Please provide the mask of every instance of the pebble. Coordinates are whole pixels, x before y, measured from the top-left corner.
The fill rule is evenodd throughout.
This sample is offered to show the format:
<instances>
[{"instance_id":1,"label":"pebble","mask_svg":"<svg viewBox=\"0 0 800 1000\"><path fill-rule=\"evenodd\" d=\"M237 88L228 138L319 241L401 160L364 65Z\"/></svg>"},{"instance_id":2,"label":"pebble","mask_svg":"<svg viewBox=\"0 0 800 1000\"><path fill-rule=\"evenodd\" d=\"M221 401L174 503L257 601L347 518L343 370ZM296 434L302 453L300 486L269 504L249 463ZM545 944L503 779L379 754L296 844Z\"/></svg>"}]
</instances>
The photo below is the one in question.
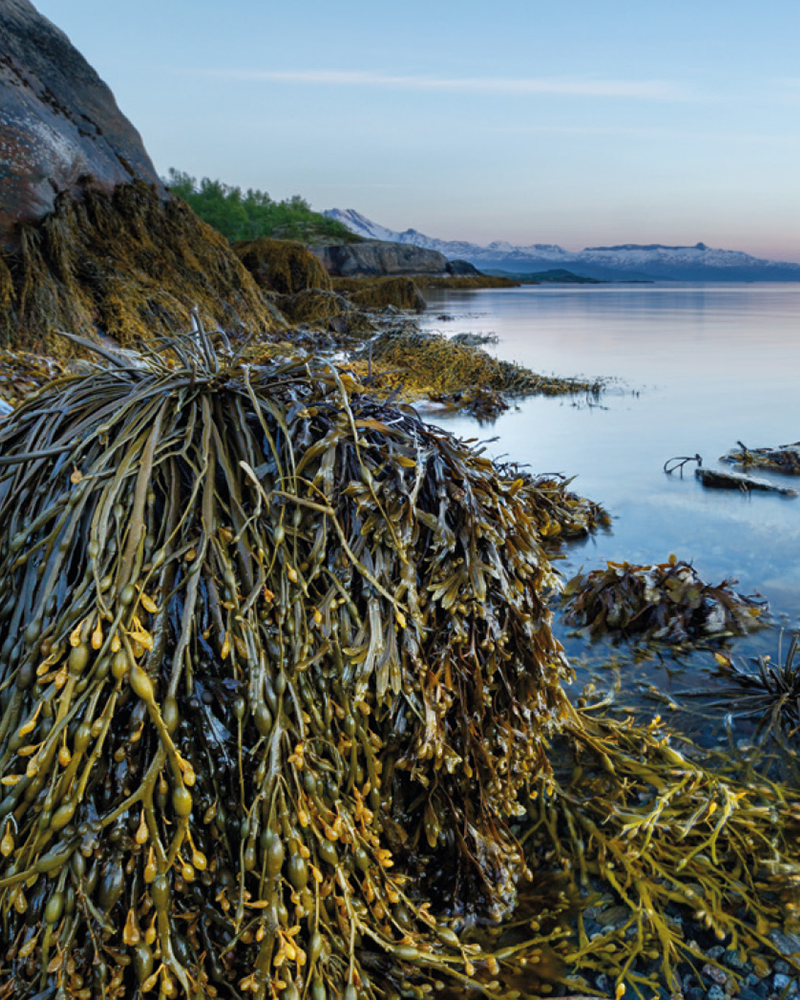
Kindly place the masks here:
<instances>
[{"instance_id":1,"label":"pebble","mask_svg":"<svg viewBox=\"0 0 800 1000\"><path fill-rule=\"evenodd\" d=\"M703 977L722 987L728 984L729 977L725 970L710 964L703 965L702 971Z\"/></svg>"},{"instance_id":2,"label":"pebble","mask_svg":"<svg viewBox=\"0 0 800 1000\"><path fill-rule=\"evenodd\" d=\"M725 965L734 970L741 971L748 967L748 963L741 958L738 952L734 949L728 949L724 951L722 958Z\"/></svg>"},{"instance_id":3,"label":"pebble","mask_svg":"<svg viewBox=\"0 0 800 1000\"><path fill-rule=\"evenodd\" d=\"M789 975L791 971L788 962L782 959L777 959L774 963L773 967L775 972L780 973L785 975Z\"/></svg>"},{"instance_id":4,"label":"pebble","mask_svg":"<svg viewBox=\"0 0 800 1000\"><path fill-rule=\"evenodd\" d=\"M773 945L783 954L789 956L794 955L800 951L800 937L794 934L783 932L777 928L773 928L769 933L769 938Z\"/></svg>"},{"instance_id":5,"label":"pebble","mask_svg":"<svg viewBox=\"0 0 800 1000\"><path fill-rule=\"evenodd\" d=\"M776 973L773 977L773 986L775 991L781 994L786 990L786 996L788 997L797 995L798 989L798 984L792 977L782 973Z\"/></svg>"},{"instance_id":6,"label":"pebble","mask_svg":"<svg viewBox=\"0 0 800 1000\"><path fill-rule=\"evenodd\" d=\"M737 994L738 1000L764 1000L764 994L749 986L742 985L739 989Z\"/></svg>"},{"instance_id":7,"label":"pebble","mask_svg":"<svg viewBox=\"0 0 800 1000\"><path fill-rule=\"evenodd\" d=\"M720 985L714 984L708 990L705 995L707 1000L726 1000L725 993Z\"/></svg>"}]
</instances>

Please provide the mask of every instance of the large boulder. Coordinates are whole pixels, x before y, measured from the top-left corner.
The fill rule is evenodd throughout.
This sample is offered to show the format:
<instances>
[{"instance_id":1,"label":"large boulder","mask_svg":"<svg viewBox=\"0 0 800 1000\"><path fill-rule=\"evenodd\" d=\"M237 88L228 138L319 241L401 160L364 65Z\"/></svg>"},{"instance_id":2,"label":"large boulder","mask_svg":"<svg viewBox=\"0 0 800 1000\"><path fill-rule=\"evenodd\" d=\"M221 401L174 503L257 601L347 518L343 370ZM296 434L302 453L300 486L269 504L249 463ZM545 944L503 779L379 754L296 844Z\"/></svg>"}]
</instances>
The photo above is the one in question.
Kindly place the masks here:
<instances>
[{"instance_id":1,"label":"large boulder","mask_svg":"<svg viewBox=\"0 0 800 1000\"><path fill-rule=\"evenodd\" d=\"M111 92L64 35L26 0L0 0L0 346L52 353L71 352L73 345L53 334L62 329L90 337L105 334L128 346L188 328L195 308L204 324L234 332L264 331L285 325L285 321L264 297L223 236L204 223L181 200L171 197L160 181L137 132L119 110Z\"/></svg>"},{"instance_id":2,"label":"large boulder","mask_svg":"<svg viewBox=\"0 0 800 1000\"><path fill-rule=\"evenodd\" d=\"M440 275L449 275L447 258L439 252L411 245L384 241L365 241L357 244L316 246L310 248L319 259L330 275L339 277L415 275L423 274Z\"/></svg>"},{"instance_id":3,"label":"large boulder","mask_svg":"<svg viewBox=\"0 0 800 1000\"><path fill-rule=\"evenodd\" d=\"M94 187L110 194L117 185L137 179L155 185L162 196L167 196L137 131L120 111L111 91L66 37L27 0L0 0L0 153L0 247L17 248L21 237L16 223L38 221L54 209L57 196L64 192L81 197L89 176Z\"/></svg>"}]
</instances>

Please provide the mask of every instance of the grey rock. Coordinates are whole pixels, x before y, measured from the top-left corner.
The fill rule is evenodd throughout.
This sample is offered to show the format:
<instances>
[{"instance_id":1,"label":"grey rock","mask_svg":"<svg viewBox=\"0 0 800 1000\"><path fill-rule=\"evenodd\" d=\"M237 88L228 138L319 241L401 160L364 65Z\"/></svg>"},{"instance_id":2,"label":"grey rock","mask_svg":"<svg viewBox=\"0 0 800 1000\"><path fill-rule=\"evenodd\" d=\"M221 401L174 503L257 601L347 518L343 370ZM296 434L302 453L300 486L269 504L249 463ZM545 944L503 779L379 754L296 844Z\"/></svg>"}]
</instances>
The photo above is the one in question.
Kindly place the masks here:
<instances>
[{"instance_id":1,"label":"grey rock","mask_svg":"<svg viewBox=\"0 0 800 1000\"><path fill-rule=\"evenodd\" d=\"M707 962L702 969L702 974L705 979L709 980L713 983L723 986L728 985L729 977L725 970Z\"/></svg>"},{"instance_id":2,"label":"grey rock","mask_svg":"<svg viewBox=\"0 0 800 1000\"><path fill-rule=\"evenodd\" d=\"M734 949L726 949L722 955L722 960L728 967L737 971L741 971L748 967L748 963L740 957L739 953Z\"/></svg>"},{"instance_id":3,"label":"grey rock","mask_svg":"<svg viewBox=\"0 0 800 1000\"><path fill-rule=\"evenodd\" d=\"M449 272L447 258L438 252L411 245L381 241L366 241L357 244L313 246L309 248L332 276L345 277L425 274L446 276Z\"/></svg>"},{"instance_id":4,"label":"grey rock","mask_svg":"<svg viewBox=\"0 0 800 1000\"><path fill-rule=\"evenodd\" d=\"M773 967L775 972L784 974L789 975L791 970L789 964L784 959L779 959L774 962Z\"/></svg>"},{"instance_id":5,"label":"grey rock","mask_svg":"<svg viewBox=\"0 0 800 1000\"><path fill-rule=\"evenodd\" d=\"M769 938L772 943L783 955L790 956L800 953L800 936L790 933L785 933L779 929L775 928L769 932Z\"/></svg>"},{"instance_id":6,"label":"grey rock","mask_svg":"<svg viewBox=\"0 0 800 1000\"><path fill-rule=\"evenodd\" d=\"M474 265L465 260L459 259L453 259L449 261L447 268L448 273L454 276L479 276L483 273L477 269Z\"/></svg>"},{"instance_id":7,"label":"grey rock","mask_svg":"<svg viewBox=\"0 0 800 1000\"><path fill-rule=\"evenodd\" d=\"M714 983L708 990L705 995L707 1000L726 1000L725 992L723 991L722 987Z\"/></svg>"},{"instance_id":8,"label":"grey rock","mask_svg":"<svg viewBox=\"0 0 800 1000\"><path fill-rule=\"evenodd\" d=\"M724 954L726 949L723 945L715 945L708 948L706 952L708 957L713 959L717 959L721 958Z\"/></svg>"},{"instance_id":9,"label":"grey rock","mask_svg":"<svg viewBox=\"0 0 800 1000\"><path fill-rule=\"evenodd\" d=\"M791 976L781 973L776 973L773 977L773 987L776 992L780 994L784 994L788 997L795 996L798 992L798 984Z\"/></svg>"},{"instance_id":10,"label":"grey rock","mask_svg":"<svg viewBox=\"0 0 800 1000\"><path fill-rule=\"evenodd\" d=\"M738 1000L764 1000L764 994L751 986L741 985L736 994Z\"/></svg>"},{"instance_id":11,"label":"grey rock","mask_svg":"<svg viewBox=\"0 0 800 1000\"><path fill-rule=\"evenodd\" d=\"M111 91L71 43L65 34L37 11L28 0L1 0L0 5L0 197L0 247L13 250L19 245L18 223L38 221L53 210L57 197L65 192L79 198L88 184L110 193L119 184L138 179L155 185L165 198L166 194L136 130L119 109Z\"/></svg>"}]
</instances>

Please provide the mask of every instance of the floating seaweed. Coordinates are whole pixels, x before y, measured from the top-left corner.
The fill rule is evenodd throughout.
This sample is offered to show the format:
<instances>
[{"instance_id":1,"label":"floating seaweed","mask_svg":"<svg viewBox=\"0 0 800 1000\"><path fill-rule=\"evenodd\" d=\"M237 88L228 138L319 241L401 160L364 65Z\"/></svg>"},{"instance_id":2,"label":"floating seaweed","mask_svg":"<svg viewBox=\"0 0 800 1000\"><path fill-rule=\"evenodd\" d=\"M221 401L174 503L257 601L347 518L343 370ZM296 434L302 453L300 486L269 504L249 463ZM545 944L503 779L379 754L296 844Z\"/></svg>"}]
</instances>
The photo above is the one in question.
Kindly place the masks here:
<instances>
[{"instance_id":1,"label":"floating seaweed","mask_svg":"<svg viewBox=\"0 0 800 1000\"><path fill-rule=\"evenodd\" d=\"M796 661L798 649L798 636L793 634L784 657L779 649L777 664L768 654L750 658L749 665L721 653L716 654L716 674L728 684L709 690L684 692L704 699L707 708L724 708L729 729L736 723L742 721L754 724L753 741L762 746L772 743L797 763L799 757L796 739L800 726L800 665Z\"/></svg>"},{"instance_id":2,"label":"floating seaweed","mask_svg":"<svg viewBox=\"0 0 800 1000\"><path fill-rule=\"evenodd\" d=\"M749 449L740 441L737 449L733 449L720 458L720 460L746 467L754 467L790 475L800 475L800 442L780 446L776 448L765 448Z\"/></svg>"},{"instance_id":3,"label":"floating seaweed","mask_svg":"<svg viewBox=\"0 0 800 1000\"><path fill-rule=\"evenodd\" d=\"M730 636L743 634L762 626L767 604L759 595L743 596L732 590L733 580L725 580L715 586L704 583L690 564L672 555L666 563L652 565L638 565L608 561L606 568L574 576L564 587L564 618L567 623L587 628L592 637L607 633L623 637L635 635L654 641L673 643L717 642Z\"/></svg>"},{"instance_id":4,"label":"floating seaweed","mask_svg":"<svg viewBox=\"0 0 800 1000\"><path fill-rule=\"evenodd\" d=\"M379 998L441 981L474 984L495 997L480 948L463 946L452 922L459 905L492 920L512 912L526 863L508 824L521 812L520 793L549 765L544 748L569 706L560 684L569 673L540 594L552 578L530 512L537 495L522 479L500 478L491 462L409 413L354 394L359 386L324 362L276 361L251 367L221 358L204 337L197 346L173 341L171 363L157 355L66 376L21 406L0 428L0 764L0 903L4 917L3 973L16 999L56 986L64 997L125 997L159 988L161 995ZM446 900L434 913L438 871L448 885Z\"/></svg>"}]
</instances>

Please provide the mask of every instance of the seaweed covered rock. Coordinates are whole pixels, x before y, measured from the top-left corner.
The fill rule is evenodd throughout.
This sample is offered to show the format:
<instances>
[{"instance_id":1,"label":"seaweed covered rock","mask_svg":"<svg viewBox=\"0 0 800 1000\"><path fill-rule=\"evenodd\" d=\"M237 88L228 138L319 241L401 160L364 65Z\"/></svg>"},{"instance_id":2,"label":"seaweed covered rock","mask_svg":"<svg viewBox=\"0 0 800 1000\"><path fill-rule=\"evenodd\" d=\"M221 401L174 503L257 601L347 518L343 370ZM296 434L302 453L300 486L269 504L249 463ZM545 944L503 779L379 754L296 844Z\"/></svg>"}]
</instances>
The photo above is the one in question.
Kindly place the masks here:
<instances>
[{"instance_id":1,"label":"seaweed covered rock","mask_svg":"<svg viewBox=\"0 0 800 1000\"><path fill-rule=\"evenodd\" d=\"M381 310L389 306L406 310L423 311L427 304L412 277L386 277L377 279L359 279L355 278L335 280L334 287L347 295L354 304L365 309Z\"/></svg>"},{"instance_id":2,"label":"seaweed covered rock","mask_svg":"<svg viewBox=\"0 0 800 1000\"><path fill-rule=\"evenodd\" d=\"M37 222L55 210L59 195L67 194L80 199L88 177L96 188L109 195L117 185L137 179L153 185L162 199L166 194L136 130L118 109L112 93L64 34L38 12L28 0L4 0L0 5L0 35L3 43L0 58L0 147L4 166L0 173L0 247L19 248L21 236L17 223Z\"/></svg>"},{"instance_id":3,"label":"seaweed covered rock","mask_svg":"<svg viewBox=\"0 0 800 1000\"><path fill-rule=\"evenodd\" d=\"M360 355L384 372L379 383L381 391L400 389L410 396L452 394L480 388L512 394L539 394L552 395L585 392L600 392L601 383L568 378L558 378L539 375L520 365L493 357L481 348L463 345L436 334L426 333L407 325L387 329L371 340Z\"/></svg>"},{"instance_id":4,"label":"seaweed covered rock","mask_svg":"<svg viewBox=\"0 0 800 1000\"><path fill-rule=\"evenodd\" d=\"M790 475L800 475L800 441L794 443L773 448L765 447L749 449L740 441L737 448L733 449L720 458L721 460L747 468L753 467Z\"/></svg>"},{"instance_id":5,"label":"seaweed covered rock","mask_svg":"<svg viewBox=\"0 0 800 1000\"><path fill-rule=\"evenodd\" d=\"M292 295L278 296L275 303L291 323L328 326L330 320L347 315L353 311L350 303L342 296L334 292L321 289L304 289Z\"/></svg>"},{"instance_id":6,"label":"seaweed covered rock","mask_svg":"<svg viewBox=\"0 0 800 1000\"><path fill-rule=\"evenodd\" d=\"M727 580L715 586L704 583L690 564L671 556L666 563L654 565L635 565L627 563L608 562L606 569L576 575L566 584L564 618L569 623L587 627L593 636L605 633L621 636L637 635L648 639L671 643L708 642L751 631L762 626L766 603L762 597L741 595L732 590L733 581Z\"/></svg>"},{"instance_id":7,"label":"seaweed covered rock","mask_svg":"<svg viewBox=\"0 0 800 1000\"><path fill-rule=\"evenodd\" d=\"M541 595L551 576L527 508L534 499L524 481L505 479L489 461L408 411L379 405L325 362L280 362L241 367L216 355L205 337L197 346L179 344L182 361L153 356L62 378L19 407L0 427L0 648L2 797L0 801L0 898L8 932L0 963L13 1000L58 987L64 997L126 997L158 987L164 996L252 994L376 998L443 980L475 984L479 947L459 943L460 914L492 919L512 910L526 862L511 828L527 786L548 774L547 741L570 709L560 683L569 674Z\"/></svg>"},{"instance_id":8,"label":"seaweed covered rock","mask_svg":"<svg viewBox=\"0 0 800 1000\"><path fill-rule=\"evenodd\" d=\"M265 331L286 325L282 317L263 297L222 236L199 219L184 203L176 199L162 200L154 188L139 181L119 186L109 195L89 184L79 199L65 194L57 200L55 211L39 222L19 225L20 247L0 254L0 344L62 354L68 343L51 335L63 328L94 339L97 330L124 345L143 343L191 326L191 311L196 307L204 323L231 331Z\"/></svg>"},{"instance_id":9,"label":"seaweed covered rock","mask_svg":"<svg viewBox=\"0 0 800 1000\"><path fill-rule=\"evenodd\" d=\"M330 291L332 286L327 272L315 255L300 242L262 237L254 240L240 241L233 244L232 248L243 265L253 276L259 286L282 295L291 295L311 289Z\"/></svg>"}]
</instances>

